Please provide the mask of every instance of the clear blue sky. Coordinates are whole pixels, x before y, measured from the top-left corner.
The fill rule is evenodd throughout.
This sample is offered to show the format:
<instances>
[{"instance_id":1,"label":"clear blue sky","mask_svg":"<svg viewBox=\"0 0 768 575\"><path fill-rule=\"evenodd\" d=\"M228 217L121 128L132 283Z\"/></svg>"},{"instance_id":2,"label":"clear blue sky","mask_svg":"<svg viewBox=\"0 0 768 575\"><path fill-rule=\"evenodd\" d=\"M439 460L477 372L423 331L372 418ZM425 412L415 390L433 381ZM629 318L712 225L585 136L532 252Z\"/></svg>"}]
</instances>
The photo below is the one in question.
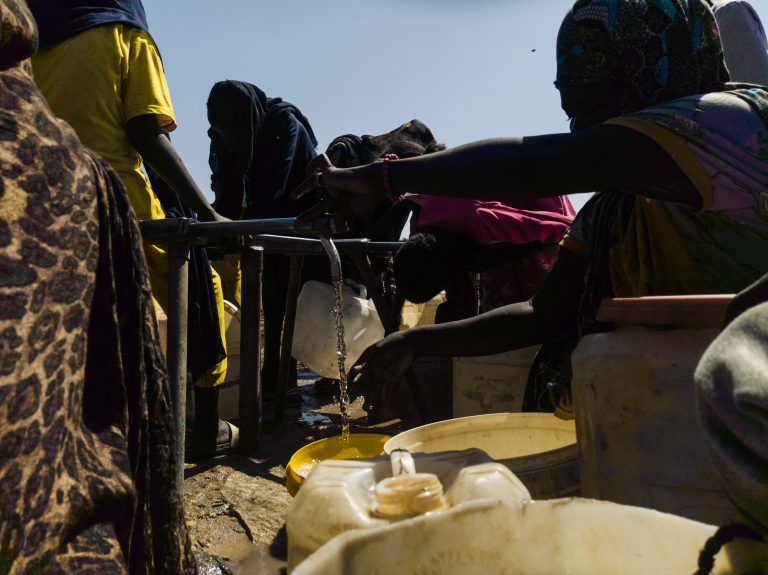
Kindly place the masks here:
<instances>
[{"instance_id":1,"label":"clear blue sky","mask_svg":"<svg viewBox=\"0 0 768 575\"><path fill-rule=\"evenodd\" d=\"M560 22L574 0L276 0L186 0L182 2L144 0L150 29L162 52L179 128L172 135L173 142L201 188L209 193L207 120L205 103L211 86L219 80L232 79L253 82L271 96L280 96L298 106L312 122L322 152L333 138L343 133L372 134L384 133L415 117L428 124L439 141L452 146L487 137L511 135L519 136L567 131L568 125L553 83L555 72L555 41ZM768 0L751 0L765 25L768 21ZM571 198L578 210L587 197L583 194Z\"/></svg>"}]
</instances>

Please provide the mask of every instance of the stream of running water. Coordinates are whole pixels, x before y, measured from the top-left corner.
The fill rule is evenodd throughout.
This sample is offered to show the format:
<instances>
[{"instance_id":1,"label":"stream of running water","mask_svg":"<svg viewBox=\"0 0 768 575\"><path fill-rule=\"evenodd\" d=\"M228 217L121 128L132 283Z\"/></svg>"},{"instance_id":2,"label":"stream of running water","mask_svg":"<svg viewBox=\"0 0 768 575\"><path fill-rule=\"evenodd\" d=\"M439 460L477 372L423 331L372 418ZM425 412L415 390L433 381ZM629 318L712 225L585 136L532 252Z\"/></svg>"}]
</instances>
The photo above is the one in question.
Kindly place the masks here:
<instances>
[{"instance_id":1,"label":"stream of running water","mask_svg":"<svg viewBox=\"0 0 768 575\"><path fill-rule=\"evenodd\" d=\"M339 383L340 391L338 400L341 419L341 450L343 451L348 448L350 431L348 408L349 404L348 385L345 365L346 361L346 347L344 338L343 309L343 284L341 270L340 258L335 245L329 238L321 237L320 240L331 262L331 278L335 296L334 301L334 309L337 343L336 351L339 369Z\"/></svg>"}]
</instances>

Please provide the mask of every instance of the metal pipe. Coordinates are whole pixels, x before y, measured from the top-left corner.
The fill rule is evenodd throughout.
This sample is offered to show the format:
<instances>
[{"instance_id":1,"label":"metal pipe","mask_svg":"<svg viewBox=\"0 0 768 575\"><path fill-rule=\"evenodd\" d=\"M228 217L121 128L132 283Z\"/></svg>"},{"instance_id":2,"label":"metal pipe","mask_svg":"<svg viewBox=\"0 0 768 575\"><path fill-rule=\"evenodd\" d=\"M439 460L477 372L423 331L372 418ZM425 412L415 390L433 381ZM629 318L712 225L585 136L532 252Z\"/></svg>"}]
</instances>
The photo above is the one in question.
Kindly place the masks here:
<instances>
[{"instance_id":1,"label":"metal pipe","mask_svg":"<svg viewBox=\"0 0 768 575\"><path fill-rule=\"evenodd\" d=\"M271 253L311 255L327 253L320 240L315 238L310 238L268 234L261 234L252 238L252 245L259 245L265 248L266 252ZM365 238L347 238L343 239L333 239L334 244L341 255L353 255L362 253L379 254L390 254L398 251L404 242L375 242Z\"/></svg>"},{"instance_id":2,"label":"metal pipe","mask_svg":"<svg viewBox=\"0 0 768 575\"><path fill-rule=\"evenodd\" d=\"M336 234L343 230L337 228L333 216L325 215L305 223L298 222L296 218L277 218L242 220L237 220L222 222L203 222L186 218L168 218L161 220L145 220L140 223L142 235L145 240L158 241L167 240L173 237L182 238L189 240L201 238L267 234L289 234L313 236L321 235L326 236Z\"/></svg>"},{"instance_id":3,"label":"metal pipe","mask_svg":"<svg viewBox=\"0 0 768 575\"><path fill-rule=\"evenodd\" d=\"M331 275L332 280L342 280L342 272L340 256L335 244L330 238L325 237L321 237L320 241L329 259Z\"/></svg>"},{"instance_id":4,"label":"metal pipe","mask_svg":"<svg viewBox=\"0 0 768 575\"><path fill-rule=\"evenodd\" d=\"M178 492L183 494L184 482L184 461L186 426L187 357L188 283L190 244L181 242L171 242L169 246L169 301L167 313L167 366L175 424L175 440L172 454Z\"/></svg>"},{"instance_id":5,"label":"metal pipe","mask_svg":"<svg viewBox=\"0 0 768 575\"><path fill-rule=\"evenodd\" d=\"M313 238L303 238L291 236L284 236L264 234L252 237L252 245L259 245L263 247L267 253L277 253L287 255L324 255L326 252L320 240ZM355 244L352 249L358 248L357 244L359 244L359 249L363 249L364 243L368 240L355 240Z\"/></svg>"},{"instance_id":6,"label":"metal pipe","mask_svg":"<svg viewBox=\"0 0 768 575\"><path fill-rule=\"evenodd\" d=\"M312 254L319 254L325 251L317 237L319 235L327 237L329 232L335 233L333 222L328 216L313 221L312 225L298 224L295 218L283 218L244 220L224 222L201 222L185 218L169 218L162 220L146 220L140 222L143 240L164 243L175 240L185 240L191 243L202 238L253 235L253 244L262 245L269 251L287 253L300 252ZM370 253L391 253L397 251L403 242L373 242L365 238L335 239L334 241L341 254L351 253L360 250ZM287 234L300 234L293 236Z\"/></svg>"},{"instance_id":7,"label":"metal pipe","mask_svg":"<svg viewBox=\"0 0 768 575\"><path fill-rule=\"evenodd\" d=\"M241 253L242 288L241 293L241 369L239 393L240 451L247 455L255 453L258 448L259 433L262 417L261 364L261 302L263 258L263 247L247 247Z\"/></svg>"}]
</instances>

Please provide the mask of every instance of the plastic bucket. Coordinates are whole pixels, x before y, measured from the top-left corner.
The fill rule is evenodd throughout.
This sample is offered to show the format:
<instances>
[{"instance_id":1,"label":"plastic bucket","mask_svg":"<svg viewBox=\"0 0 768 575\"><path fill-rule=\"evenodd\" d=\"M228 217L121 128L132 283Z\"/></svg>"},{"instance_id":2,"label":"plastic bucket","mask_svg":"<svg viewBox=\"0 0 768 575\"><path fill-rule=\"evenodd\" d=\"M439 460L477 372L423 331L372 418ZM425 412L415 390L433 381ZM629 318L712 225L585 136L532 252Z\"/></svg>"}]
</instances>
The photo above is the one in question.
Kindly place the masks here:
<instances>
[{"instance_id":1,"label":"plastic bucket","mask_svg":"<svg viewBox=\"0 0 768 575\"><path fill-rule=\"evenodd\" d=\"M295 496L305 478L314 465L323 460L336 459L351 459L372 458L382 454L384 445L392 436L380 434L354 433L350 434L348 447L341 451L341 436L335 436L319 440L302 447L293 454L286 468L286 487L291 496Z\"/></svg>"},{"instance_id":2,"label":"plastic bucket","mask_svg":"<svg viewBox=\"0 0 768 575\"><path fill-rule=\"evenodd\" d=\"M239 379L240 371L240 346L241 316L240 311L236 305L224 299L224 320L228 369L227 370L226 381L233 381ZM161 347L165 355L167 347L167 316L160 306L155 303L155 311L158 324Z\"/></svg>"},{"instance_id":3,"label":"plastic bucket","mask_svg":"<svg viewBox=\"0 0 768 575\"><path fill-rule=\"evenodd\" d=\"M578 457L575 422L561 420L550 414L534 413L501 413L464 417L429 424L400 433L385 443L384 450L387 454L398 447L414 452L424 452L429 453L476 448L483 450L493 459L503 464L519 477L535 499L546 499L578 495L580 491Z\"/></svg>"}]
</instances>

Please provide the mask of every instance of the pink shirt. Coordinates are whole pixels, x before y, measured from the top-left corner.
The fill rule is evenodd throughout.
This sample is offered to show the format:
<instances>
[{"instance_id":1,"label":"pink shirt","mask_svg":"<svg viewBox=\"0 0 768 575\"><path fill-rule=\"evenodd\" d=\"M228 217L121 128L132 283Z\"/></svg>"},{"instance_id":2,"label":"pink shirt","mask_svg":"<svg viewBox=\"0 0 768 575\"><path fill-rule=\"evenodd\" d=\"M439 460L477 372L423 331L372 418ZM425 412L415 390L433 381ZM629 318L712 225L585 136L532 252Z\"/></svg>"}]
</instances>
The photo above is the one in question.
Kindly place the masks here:
<instances>
[{"instance_id":1,"label":"pink shirt","mask_svg":"<svg viewBox=\"0 0 768 575\"><path fill-rule=\"evenodd\" d=\"M421 209L411 222L411 233L418 233L430 227L460 234L482 245L498 242L520 244L539 242L543 244L559 242L572 222L575 212L569 199L565 196L560 196L516 203L516 207L496 201L421 195L407 195L408 199L420 205Z\"/></svg>"}]
</instances>

